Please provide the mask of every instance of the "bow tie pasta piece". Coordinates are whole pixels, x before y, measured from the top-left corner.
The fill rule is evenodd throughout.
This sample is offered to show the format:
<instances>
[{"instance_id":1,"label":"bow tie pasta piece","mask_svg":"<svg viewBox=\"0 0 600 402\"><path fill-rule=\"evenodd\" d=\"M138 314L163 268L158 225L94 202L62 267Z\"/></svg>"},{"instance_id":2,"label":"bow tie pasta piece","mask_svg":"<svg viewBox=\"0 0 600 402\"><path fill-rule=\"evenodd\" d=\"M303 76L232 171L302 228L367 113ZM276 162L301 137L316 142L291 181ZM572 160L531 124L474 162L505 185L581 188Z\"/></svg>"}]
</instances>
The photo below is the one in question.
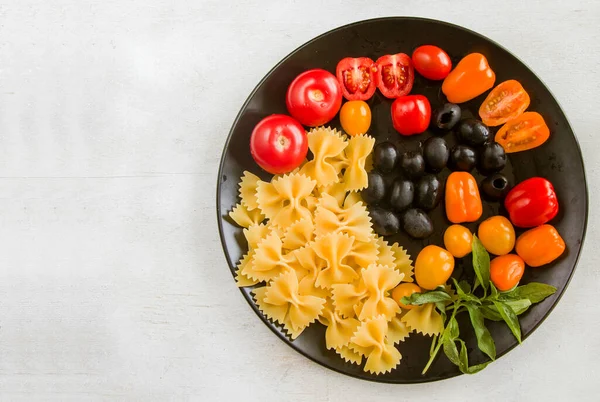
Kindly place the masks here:
<instances>
[{"instance_id":1,"label":"bow tie pasta piece","mask_svg":"<svg viewBox=\"0 0 600 402\"><path fill-rule=\"evenodd\" d=\"M362 361L362 356L359 352L355 351L355 345L349 343L349 346L343 346L335 350L338 355L346 362L359 365Z\"/></svg>"},{"instance_id":2,"label":"bow tie pasta piece","mask_svg":"<svg viewBox=\"0 0 600 402\"><path fill-rule=\"evenodd\" d=\"M254 280L261 281L268 281L284 272L292 271L293 273L298 264L294 253L283 254L283 246L280 237L275 233L271 233L259 244L254 253L251 263L247 264L241 272L248 277Z\"/></svg>"},{"instance_id":3,"label":"bow tie pasta piece","mask_svg":"<svg viewBox=\"0 0 600 402\"><path fill-rule=\"evenodd\" d=\"M323 194L320 199L315 214L315 232L317 237L331 233L343 233L355 237L357 241L368 242L372 239L371 219L364 205L359 203L346 208L340 207L335 198L327 194Z\"/></svg>"},{"instance_id":4,"label":"bow tie pasta piece","mask_svg":"<svg viewBox=\"0 0 600 402\"><path fill-rule=\"evenodd\" d=\"M256 195L257 186L260 179L259 177L245 170L244 173L239 184L239 192L241 200L241 204L246 206L246 207L250 212L258 207L258 203Z\"/></svg>"},{"instance_id":5,"label":"bow tie pasta piece","mask_svg":"<svg viewBox=\"0 0 600 402\"><path fill-rule=\"evenodd\" d=\"M253 251L250 252L243 256L240 260L237 266L235 279L238 287L243 287L252 286L260 282L251 278L244 274L244 269L245 271L247 265L250 264L254 255Z\"/></svg>"},{"instance_id":6,"label":"bow tie pasta piece","mask_svg":"<svg viewBox=\"0 0 600 402\"><path fill-rule=\"evenodd\" d=\"M326 261L318 257L310 244L294 251L294 253L299 266L295 268L299 283L299 293L303 295L309 294L324 298L330 297L330 293L329 289L318 288L315 284L318 276L322 269L326 267Z\"/></svg>"},{"instance_id":7,"label":"bow tie pasta piece","mask_svg":"<svg viewBox=\"0 0 600 402\"><path fill-rule=\"evenodd\" d=\"M364 285L361 280L354 283L344 284L337 284L332 286L332 300L336 311L345 317L352 317L359 314L356 314L355 306L360 305L362 306L361 301L366 297L367 293Z\"/></svg>"},{"instance_id":8,"label":"bow tie pasta piece","mask_svg":"<svg viewBox=\"0 0 600 402\"><path fill-rule=\"evenodd\" d=\"M398 243L394 243L391 247L394 257L394 265L397 270L404 275L403 282L413 282L413 268L412 261L409 256L405 249L398 245Z\"/></svg>"},{"instance_id":9,"label":"bow tie pasta piece","mask_svg":"<svg viewBox=\"0 0 600 402\"><path fill-rule=\"evenodd\" d=\"M320 127L311 129L307 134L309 147L314 156L313 159L306 163L299 172L307 175L318 182L318 186L328 186L339 181L338 174L343 166L342 162L343 150L347 147L347 143L337 130L329 128Z\"/></svg>"},{"instance_id":10,"label":"bow tie pasta piece","mask_svg":"<svg viewBox=\"0 0 600 402\"><path fill-rule=\"evenodd\" d=\"M294 330L288 316L288 305L275 305L265 302L266 293L268 289L266 285L252 290L256 304L260 311L271 321L282 325L285 331L292 340L298 337L304 330Z\"/></svg>"},{"instance_id":11,"label":"bow tie pasta piece","mask_svg":"<svg viewBox=\"0 0 600 402\"><path fill-rule=\"evenodd\" d=\"M338 182L325 187L320 187L318 193L321 197L325 194L335 198L338 204L338 206L342 206L346 198L347 192L345 183L341 182Z\"/></svg>"},{"instance_id":12,"label":"bow tie pasta piece","mask_svg":"<svg viewBox=\"0 0 600 402\"><path fill-rule=\"evenodd\" d=\"M346 283L351 282L359 277L353 267L349 265L348 257L352 249L354 238L340 233L333 233L320 237L314 242L312 247L317 256L326 262L326 266L318 273L315 285L322 288L331 288L333 284Z\"/></svg>"},{"instance_id":13,"label":"bow tie pasta piece","mask_svg":"<svg viewBox=\"0 0 600 402\"><path fill-rule=\"evenodd\" d=\"M358 191L368 187L368 178L366 166L366 160L373 148L375 143L375 139L367 135L353 136L349 141L348 145L344 151L347 166L343 176L343 181L346 185L346 190L351 191Z\"/></svg>"},{"instance_id":14,"label":"bow tie pasta piece","mask_svg":"<svg viewBox=\"0 0 600 402\"><path fill-rule=\"evenodd\" d=\"M348 209L354 205L360 203L364 202L363 201L359 192L350 192L346 197L343 203L343 208Z\"/></svg>"},{"instance_id":15,"label":"bow tie pasta piece","mask_svg":"<svg viewBox=\"0 0 600 402\"><path fill-rule=\"evenodd\" d=\"M259 224L264 221L265 217L258 208L251 211L249 211L245 205L241 204L237 204L229 213L229 217L239 226L245 228L249 228L250 226Z\"/></svg>"},{"instance_id":16,"label":"bow tie pasta piece","mask_svg":"<svg viewBox=\"0 0 600 402\"><path fill-rule=\"evenodd\" d=\"M389 247L387 240L386 242L383 237L377 236L376 239L379 251L377 264L394 268L396 267L395 262L395 257L393 249L390 245Z\"/></svg>"},{"instance_id":17,"label":"bow tie pasta piece","mask_svg":"<svg viewBox=\"0 0 600 402\"><path fill-rule=\"evenodd\" d=\"M287 228L283 237L283 248L290 250L294 250L303 247L313 239L314 235L314 225L311 218L304 218L287 227Z\"/></svg>"},{"instance_id":18,"label":"bow tie pasta piece","mask_svg":"<svg viewBox=\"0 0 600 402\"><path fill-rule=\"evenodd\" d=\"M391 320L400 310L398 304L390 297L389 292L397 286L401 282L403 275L394 269L386 266L378 265L374 264L361 271L362 280L365 286L366 292L366 299L359 316L360 321L377 316L384 316L387 320Z\"/></svg>"},{"instance_id":19,"label":"bow tie pasta piece","mask_svg":"<svg viewBox=\"0 0 600 402\"><path fill-rule=\"evenodd\" d=\"M388 324L388 328L387 337L390 342L395 344L400 342L407 338L411 331L405 323L403 323L397 314Z\"/></svg>"},{"instance_id":20,"label":"bow tie pasta piece","mask_svg":"<svg viewBox=\"0 0 600 402\"><path fill-rule=\"evenodd\" d=\"M410 329L423 334L424 335L435 335L440 334L443 329L443 320L441 316L437 311L433 303L429 303L415 307L404 314L401 319Z\"/></svg>"},{"instance_id":21,"label":"bow tie pasta piece","mask_svg":"<svg viewBox=\"0 0 600 402\"><path fill-rule=\"evenodd\" d=\"M326 300L312 295L300 295L298 292L298 280L295 272L284 272L273 280L267 287L264 300L267 304L278 306L287 306L287 318L293 331L301 331L318 318L324 307Z\"/></svg>"},{"instance_id":22,"label":"bow tie pasta piece","mask_svg":"<svg viewBox=\"0 0 600 402\"><path fill-rule=\"evenodd\" d=\"M379 250L374 236L368 242L364 242L356 240L354 242L351 250L348 256L350 260L350 264L354 266L356 271L359 272L362 268L366 268L371 265L377 263Z\"/></svg>"},{"instance_id":23,"label":"bow tie pasta piece","mask_svg":"<svg viewBox=\"0 0 600 402\"><path fill-rule=\"evenodd\" d=\"M303 218L312 219L312 214L308 206L308 200L316 184L316 182L301 174L290 174L274 180L270 183L259 181L257 189L257 196L259 208L272 223L274 225L284 228Z\"/></svg>"},{"instance_id":24,"label":"bow tie pasta piece","mask_svg":"<svg viewBox=\"0 0 600 402\"><path fill-rule=\"evenodd\" d=\"M360 324L358 320L352 317L348 318L344 318L336 312L332 303L329 299L319 318L320 322L327 327L325 335L327 349L339 349L344 346L347 346L351 338Z\"/></svg>"},{"instance_id":25,"label":"bow tie pasta piece","mask_svg":"<svg viewBox=\"0 0 600 402\"><path fill-rule=\"evenodd\" d=\"M270 229L267 225L263 224L255 224L243 229L243 233L248 245L249 250L252 250L258 247L258 244L270 233Z\"/></svg>"},{"instance_id":26,"label":"bow tie pasta piece","mask_svg":"<svg viewBox=\"0 0 600 402\"><path fill-rule=\"evenodd\" d=\"M350 341L361 349L360 353L366 356L366 363L364 369L367 372L377 374L389 372L399 364L402 356L391 340L390 342L387 337L388 329L388 319L384 316L378 316L367 320L362 323Z\"/></svg>"}]
</instances>

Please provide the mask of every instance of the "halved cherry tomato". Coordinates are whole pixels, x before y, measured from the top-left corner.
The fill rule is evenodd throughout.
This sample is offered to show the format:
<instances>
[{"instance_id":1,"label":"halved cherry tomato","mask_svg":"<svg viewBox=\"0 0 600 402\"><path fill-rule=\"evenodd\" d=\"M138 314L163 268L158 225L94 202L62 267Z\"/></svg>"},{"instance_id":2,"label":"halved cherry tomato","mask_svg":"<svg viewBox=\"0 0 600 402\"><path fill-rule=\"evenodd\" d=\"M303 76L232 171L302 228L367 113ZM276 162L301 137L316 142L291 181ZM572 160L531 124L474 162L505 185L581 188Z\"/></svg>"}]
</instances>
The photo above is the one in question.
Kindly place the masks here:
<instances>
[{"instance_id":1,"label":"halved cherry tomato","mask_svg":"<svg viewBox=\"0 0 600 402\"><path fill-rule=\"evenodd\" d=\"M355 100L344 103L340 111L340 123L344 131L351 136L367 133L371 123L371 111L367 103L361 100Z\"/></svg>"},{"instance_id":2,"label":"halved cherry tomato","mask_svg":"<svg viewBox=\"0 0 600 402\"><path fill-rule=\"evenodd\" d=\"M301 164L306 157L308 149L308 140L304 129L299 122L288 116L280 114L275 114L266 117L259 122L255 127L251 135L250 144L251 155L259 166L266 171L272 174L280 174L290 172Z\"/></svg>"},{"instance_id":3,"label":"halved cherry tomato","mask_svg":"<svg viewBox=\"0 0 600 402\"><path fill-rule=\"evenodd\" d=\"M496 134L495 141L501 144L506 153L511 153L525 151L539 146L548 140L550 133L549 129L541 115L536 112L526 112L515 119L507 122Z\"/></svg>"},{"instance_id":4,"label":"halved cherry tomato","mask_svg":"<svg viewBox=\"0 0 600 402\"><path fill-rule=\"evenodd\" d=\"M339 111L342 101L342 89L336 77L328 71L320 69L311 69L297 76L288 88L286 98L287 109L291 115L302 124L311 127L323 125L333 119Z\"/></svg>"},{"instance_id":5,"label":"halved cherry tomato","mask_svg":"<svg viewBox=\"0 0 600 402\"><path fill-rule=\"evenodd\" d=\"M495 255L504 255L510 253L513 249L515 245L515 231L513 226L509 220L503 216L494 216L487 219L480 224L478 231L478 236L481 242L488 252Z\"/></svg>"},{"instance_id":6,"label":"halved cherry tomato","mask_svg":"<svg viewBox=\"0 0 600 402\"><path fill-rule=\"evenodd\" d=\"M472 243L473 237L470 230L462 225L454 224L447 228L444 234L444 246L454 257L459 258L465 257L467 255L472 252Z\"/></svg>"},{"instance_id":7,"label":"halved cherry tomato","mask_svg":"<svg viewBox=\"0 0 600 402\"><path fill-rule=\"evenodd\" d=\"M417 257L415 264L415 277L418 284L422 289L432 290L441 285L444 285L450 277L454 268L454 257L446 250L440 247L433 245L428 245L421 250Z\"/></svg>"},{"instance_id":8,"label":"halved cherry tomato","mask_svg":"<svg viewBox=\"0 0 600 402\"><path fill-rule=\"evenodd\" d=\"M347 57L343 59L337 64L336 71L337 78L342 88L343 96L348 100L367 100L372 97L376 89L376 82L375 75L377 71L377 67L372 59L366 57L354 58Z\"/></svg>"},{"instance_id":9,"label":"halved cherry tomato","mask_svg":"<svg viewBox=\"0 0 600 402\"><path fill-rule=\"evenodd\" d=\"M501 83L492 90L481 105L479 109L479 115L484 123L489 126L499 126L521 115L526 110L530 103L530 97L521 84L521 83L515 80L509 80Z\"/></svg>"},{"instance_id":10,"label":"halved cherry tomato","mask_svg":"<svg viewBox=\"0 0 600 402\"><path fill-rule=\"evenodd\" d=\"M424 45L419 47L413 52L412 59L414 66L418 73L431 80L442 80L450 73L452 66L451 60L447 53L439 47L431 45Z\"/></svg>"},{"instance_id":11,"label":"halved cherry tomato","mask_svg":"<svg viewBox=\"0 0 600 402\"><path fill-rule=\"evenodd\" d=\"M377 68L376 80L377 86L383 95L388 98L396 98L409 94L412 88L414 80L414 68L410 57L402 52L394 55L386 55L378 58L376 62Z\"/></svg>"},{"instance_id":12,"label":"halved cherry tomato","mask_svg":"<svg viewBox=\"0 0 600 402\"><path fill-rule=\"evenodd\" d=\"M417 285L413 283L401 283L393 290L391 295L392 297L402 309L406 309L409 310L417 306L412 305L406 305L400 302L403 297L407 297L415 293L421 293L422 289Z\"/></svg>"},{"instance_id":13,"label":"halved cherry tomato","mask_svg":"<svg viewBox=\"0 0 600 402\"><path fill-rule=\"evenodd\" d=\"M490 264L490 279L496 288L501 291L508 291L515 287L521 279L524 273L525 267L525 263L522 258L514 254L506 254L493 259Z\"/></svg>"}]
</instances>

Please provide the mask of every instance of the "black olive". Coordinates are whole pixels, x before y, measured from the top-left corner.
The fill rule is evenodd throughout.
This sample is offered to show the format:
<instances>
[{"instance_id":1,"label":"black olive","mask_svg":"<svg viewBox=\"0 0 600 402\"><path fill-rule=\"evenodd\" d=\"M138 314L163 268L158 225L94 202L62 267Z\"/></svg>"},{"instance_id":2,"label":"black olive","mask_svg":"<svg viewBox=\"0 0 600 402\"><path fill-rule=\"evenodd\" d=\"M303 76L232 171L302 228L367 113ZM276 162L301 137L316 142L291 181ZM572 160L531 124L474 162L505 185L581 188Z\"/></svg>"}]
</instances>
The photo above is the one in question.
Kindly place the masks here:
<instances>
[{"instance_id":1,"label":"black olive","mask_svg":"<svg viewBox=\"0 0 600 402\"><path fill-rule=\"evenodd\" d=\"M439 203L442 197L442 184L438 178L435 175L429 174L424 176L416 183L415 198L416 206L426 211L434 209Z\"/></svg>"},{"instance_id":2,"label":"black olive","mask_svg":"<svg viewBox=\"0 0 600 402\"><path fill-rule=\"evenodd\" d=\"M457 124L461 117L461 110L459 106L455 104L450 103L446 103L441 107L437 109L433 112L433 118L432 120L437 128L444 130L450 130Z\"/></svg>"},{"instance_id":3,"label":"black olive","mask_svg":"<svg viewBox=\"0 0 600 402\"><path fill-rule=\"evenodd\" d=\"M382 236L389 236L398 233L400 226L400 222L397 216L393 212L382 209L382 208L375 207L369 209L369 213L373 227L374 231L378 234Z\"/></svg>"},{"instance_id":4,"label":"black olive","mask_svg":"<svg viewBox=\"0 0 600 402\"><path fill-rule=\"evenodd\" d=\"M464 145L456 145L452 150L450 158L450 164L453 171L465 171L469 172L476 166L477 162L477 154L474 148Z\"/></svg>"},{"instance_id":5,"label":"black olive","mask_svg":"<svg viewBox=\"0 0 600 402\"><path fill-rule=\"evenodd\" d=\"M502 200L507 194L510 190L511 187L506 177L500 173L496 173L492 175L485 178L481 183L481 190L485 197L490 200Z\"/></svg>"},{"instance_id":6,"label":"black olive","mask_svg":"<svg viewBox=\"0 0 600 402\"><path fill-rule=\"evenodd\" d=\"M479 146L487 142L490 136L490 130L484 123L475 119L469 118L460 121L456 128L456 134L459 142L474 146Z\"/></svg>"},{"instance_id":7,"label":"black olive","mask_svg":"<svg viewBox=\"0 0 600 402\"><path fill-rule=\"evenodd\" d=\"M403 227L404 231L412 237L416 239L423 239L429 237L433 232L433 224L431 220L427 214L423 211L419 209L409 209L404 213L403 218Z\"/></svg>"},{"instance_id":8,"label":"black olive","mask_svg":"<svg viewBox=\"0 0 600 402\"><path fill-rule=\"evenodd\" d=\"M483 147L480 153L479 164L479 170L484 174L490 174L502 170L506 164L507 159L504 148L500 144L496 142L490 142Z\"/></svg>"},{"instance_id":9,"label":"black olive","mask_svg":"<svg viewBox=\"0 0 600 402\"><path fill-rule=\"evenodd\" d=\"M450 155L449 147L446 141L440 137L431 137L425 141L423 148L423 155L428 169L433 172L439 172L446 166Z\"/></svg>"},{"instance_id":10,"label":"black olive","mask_svg":"<svg viewBox=\"0 0 600 402\"><path fill-rule=\"evenodd\" d=\"M401 178L397 178L393 183L390 192L390 197L389 202L392 208L399 211L403 210L407 208L412 204L414 197L414 186L412 182L408 180Z\"/></svg>"},{"instance_id":11,"label":"black olive","mask_svg":"<svg viewBox=\"0 0 600 402\"><path fill-rule=\"evenodd\" d=\"M424 174L425 170L425 162L422 154L417 152L406 152L401 156L400 163L400 171L404 173L408 178L415 179L419 177Z\"/></svg>"},{"instance_id":12,"label":"black olive","mask_svg":"<svg viewBox=\"0 0 600 402\"><path fill-rule=\"evenodd\" d=\"M384 173L391 172L394 168L397 162L399 154L397 148L393 143L389 142L383 142L376 145L373 152L373 163L375 168Z\"/></svg>"},{"instance_id":13,"label":"black olive","mask_svg":"<svg viewBox=\"0 0 600 402\"><path fill-rule=\"evenodd\" d=\"M385 196L386 191L386 187L383 176L379 173L373 171L368 173L368 187L361 191L361 196L364 201L368 204L378 204Z\"/></svg>"}]
</instances>

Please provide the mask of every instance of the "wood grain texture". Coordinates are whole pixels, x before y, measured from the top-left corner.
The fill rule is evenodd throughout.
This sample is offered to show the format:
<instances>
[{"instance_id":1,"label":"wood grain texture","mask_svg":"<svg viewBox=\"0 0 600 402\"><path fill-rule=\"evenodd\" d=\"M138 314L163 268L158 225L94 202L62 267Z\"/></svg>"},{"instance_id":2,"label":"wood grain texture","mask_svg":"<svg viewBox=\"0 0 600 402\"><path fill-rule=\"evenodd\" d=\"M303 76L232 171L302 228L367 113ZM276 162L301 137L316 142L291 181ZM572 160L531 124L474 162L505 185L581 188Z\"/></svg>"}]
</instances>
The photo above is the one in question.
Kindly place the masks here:
<instances>
[{"instance_id":1,"label":"wood grain texture","mask_svg":"<svg viewBox=\"0 0 600 402\"><path fill-rule=\"evenodd\" d=\"M374 401L565 400L596 401L600 322L594 295L598 293L600 259L592 249L600 239L600 216L592 209L584 254L569 289L551 316L524 344L477 375L424 385L398 386L370 383L343 376L314 364L283 344L260 322L237 291L222 254L214 215L217 166L226 135L247 94L273 65L299 45L331 28L364 18L391 15L415 15L446 20L480 32L512 50L546 82L564 108L583 147L592 201L599 198L600 154L598 92L600 85L600 3L593 0L551 1L384 1L366 4L364 0L271 2L249 1L86 1L25 2L0 0L0 245L0 400L53 400L228 401L243 397L250 401Z\"/></svg>"}]
</instances>

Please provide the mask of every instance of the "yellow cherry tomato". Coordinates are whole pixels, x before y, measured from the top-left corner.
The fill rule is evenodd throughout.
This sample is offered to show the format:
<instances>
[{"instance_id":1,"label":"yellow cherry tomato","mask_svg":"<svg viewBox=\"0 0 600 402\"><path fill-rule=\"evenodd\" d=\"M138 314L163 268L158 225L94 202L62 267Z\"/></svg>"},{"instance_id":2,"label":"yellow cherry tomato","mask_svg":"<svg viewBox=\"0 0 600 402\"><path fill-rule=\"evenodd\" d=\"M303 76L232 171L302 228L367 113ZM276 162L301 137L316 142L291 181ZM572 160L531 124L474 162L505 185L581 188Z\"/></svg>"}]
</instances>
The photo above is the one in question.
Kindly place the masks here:
<instances>
[{"instance_id":1,"label":"yellow cherry tomato","mask_svg":"<svg viewBox=\"0 0 600 402\"><path fill-rule=\"evenodd\" d=\"M490 253L498 256L507 254L511 252L515 245L515 231L513 226L509 220L502 216L493 216L481 223L478 230L478 236L486 250Z\"/></svg>"},{"instance_id":2,"label":"yellow cherry tomato","mask_svg":"<svg viewBox=\"0 0 600 402\"><path fill-rule=\"evenodd\" d=\"M420 287L413 283L400 283L392 292L392 297L402 309L411 309L415 307L414 305L406 305L400 302L403 297L407 297L415 293L421 293L422 291Z\"/></svg>"},{"instance_id":3,"label":"yellow cherry tomato","mask_svg":"<svg viewBox=\"0 0 600 402\"><path fill-rule=\"evenodd\" d=\"M340 111L340 122L344 131L351 136L362 134L366 134L371 124L371 110L366 102L359 100L345 102Z\"/></svg>"},{"instance_id":4,"label":"yellow cherry tomato","mask_svg":"<svg viewBox=\"0 0 600 402\"><path fill-rule=\"evenodd\" d=\"M461 225L456 224L448 227L444 234L444 244L446 249L456 258L462 258L472 252L472 240L473 239L471 231L467 228Z\"/></svg>"},{"instance_id":5,"label":"yellow cherry tomato","mask_svg":"<svg viewBox=\"0 0 600 402\"><path fill-rule=\"evenodd\" d=\"M432 290L441 285L444 285L450 277L454 268L454 257L446 250L440 247L433 245L429 245L422 249L417 258L415 264L415 275L418 285L422 288L428 290Z\"/></svg>"}]
</instances>

